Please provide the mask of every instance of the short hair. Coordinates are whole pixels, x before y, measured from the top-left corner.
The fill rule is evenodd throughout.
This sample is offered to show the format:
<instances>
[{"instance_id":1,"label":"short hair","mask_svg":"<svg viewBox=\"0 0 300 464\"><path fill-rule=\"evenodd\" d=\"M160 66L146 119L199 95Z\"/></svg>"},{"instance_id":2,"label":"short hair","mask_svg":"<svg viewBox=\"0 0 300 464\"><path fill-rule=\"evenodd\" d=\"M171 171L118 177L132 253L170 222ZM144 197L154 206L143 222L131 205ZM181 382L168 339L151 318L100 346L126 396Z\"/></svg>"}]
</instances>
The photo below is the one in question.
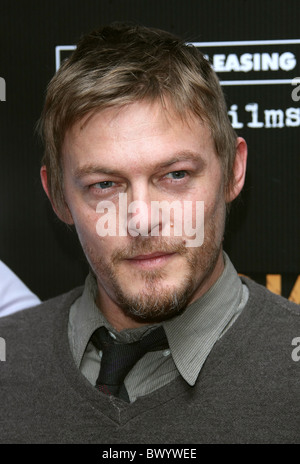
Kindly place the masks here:
<instances>
[{"instance_id":1,"label":"short hair","mask_svg":"<svg viewBox=\"0 0 300 464\"><path fill-rule=\"evenodd\" d=\"M223 167L225 189L232 183L232 170L236 149L236 135L229 120L224 96L218 79L209 62L197 48L187 43L168 32L144 26L113 23L98 29L82 37L71 55L63 63L48 85L45 103L39 123L39 127L45 147L42 163L47 167L49 195L57 209L65 205L63 187L63 174L61 158L61 151L66 131L86 115L110 107L118 107L135 102L146 100L151 101L168 99L175 111L182 116L189 112L206 122L211 132L217 155L220 159Z\"/></svg>"}]
</instances>

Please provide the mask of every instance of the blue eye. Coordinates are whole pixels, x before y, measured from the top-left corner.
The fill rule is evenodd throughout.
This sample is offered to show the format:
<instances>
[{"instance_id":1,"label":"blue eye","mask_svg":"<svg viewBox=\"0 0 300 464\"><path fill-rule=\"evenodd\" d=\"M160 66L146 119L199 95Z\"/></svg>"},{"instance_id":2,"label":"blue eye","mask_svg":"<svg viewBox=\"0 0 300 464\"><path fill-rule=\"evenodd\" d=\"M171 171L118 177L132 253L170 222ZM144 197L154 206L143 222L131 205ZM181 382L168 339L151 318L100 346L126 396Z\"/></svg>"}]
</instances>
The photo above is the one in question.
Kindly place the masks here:
<instances>
[{"instance_id":1,"label":"blue eye","mask_svg":"<svg viewBox=\"0 0 300 464\"><path fill-rule=\"evenodd\" d=\"M179 179L183 179L186 175L186 171L180 170L182 171L174 171L167 174L166 177L171 176L172 176L172 178L176 180Z\"/></svg>"},{"instance_id":2,"label":"blue eye","mask_svg":"<svg viewBox=\"0 0 300 464\"><path fill-rule=\"evenodd\" d=\"M95 184L94 183L94 187L101 189L105 189L109 188L113 186L114 182L110 181L101 181L103 182L99 182Z\"/></svg>"}]
</instances>

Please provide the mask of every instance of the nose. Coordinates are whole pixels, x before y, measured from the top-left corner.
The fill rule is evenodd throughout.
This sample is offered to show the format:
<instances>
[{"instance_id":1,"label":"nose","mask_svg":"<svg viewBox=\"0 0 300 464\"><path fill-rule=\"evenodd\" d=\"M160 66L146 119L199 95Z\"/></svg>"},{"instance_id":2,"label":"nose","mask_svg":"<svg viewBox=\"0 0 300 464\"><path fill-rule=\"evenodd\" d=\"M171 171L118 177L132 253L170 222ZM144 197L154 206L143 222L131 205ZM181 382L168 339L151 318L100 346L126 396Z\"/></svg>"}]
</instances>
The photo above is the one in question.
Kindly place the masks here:
<instances>
[{"instance_id":1,"label":"nose","mask_svg":"<svg viewBox=\"0 0 300 464\"><path fill-rule=\"evenodd\" d=\"M160 223L159 216L153 213L151 205L153 199L150 191L148 186L143 186L139 188L134 188L132 191L131 199L128 205L128 210L127 223L128 233L134 237L139 235L142 236L150 236L159 235L160 227Z\"/></svg>"}]
</instances>

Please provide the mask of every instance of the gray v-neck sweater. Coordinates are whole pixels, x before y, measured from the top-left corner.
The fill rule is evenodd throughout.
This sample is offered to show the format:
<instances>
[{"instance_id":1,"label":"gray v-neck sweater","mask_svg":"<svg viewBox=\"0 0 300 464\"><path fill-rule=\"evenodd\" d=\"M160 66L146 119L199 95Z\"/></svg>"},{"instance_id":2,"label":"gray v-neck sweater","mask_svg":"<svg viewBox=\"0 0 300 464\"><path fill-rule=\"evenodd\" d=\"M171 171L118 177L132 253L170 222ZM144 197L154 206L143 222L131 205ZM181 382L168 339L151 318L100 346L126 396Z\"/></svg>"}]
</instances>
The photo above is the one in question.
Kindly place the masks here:
<instances>
[{"instance_id":1,"label":"gray v-neck sweater","mask_svg":"<svg viewBox=\"0 0 300 464\"><path fill-rule=\"evenodd\" d=\"M0 425L0 443L51 443L156 444L239 443L300 443L300 363L292 358L293 339L300 336L300 307L276 295L247 279L243 279L249 289L249 298L246 306L237 321L214 346L205 363L194 386L189 386L181 376L153 393L137 399L132 405L98 392L85 378L76 367L68 343L68 318L71 304L81 293L83 289L76 289L67 294L48 301L37 307L0 319L0 336L6 341L6 361L0 362L0 394L1 402Z\"/></svg>"}]
</instances>

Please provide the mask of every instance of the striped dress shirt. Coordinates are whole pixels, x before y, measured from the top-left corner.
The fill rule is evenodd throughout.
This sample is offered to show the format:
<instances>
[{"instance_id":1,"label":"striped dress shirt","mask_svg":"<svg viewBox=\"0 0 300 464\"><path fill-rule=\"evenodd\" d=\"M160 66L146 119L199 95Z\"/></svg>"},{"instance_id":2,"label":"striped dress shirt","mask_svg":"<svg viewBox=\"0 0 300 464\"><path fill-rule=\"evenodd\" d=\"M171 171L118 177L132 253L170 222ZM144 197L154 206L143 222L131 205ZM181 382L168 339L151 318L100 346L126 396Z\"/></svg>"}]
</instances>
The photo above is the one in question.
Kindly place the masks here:
<instances>
[{"instance_id":1,"label":"striped dress shirt","mask_svg":"<svg viewBox=\"0 0 300 464\"><path fill-rule=\"evenodd\" d=\"M248 289L241 281L228 256L224 252L224 260L225 266L222 274L210 289L196 301L189 305L183 313L169 320L162 322L169 342L169 349L148 353L134 366L125 379L125 384L131 402L154 391L170 382L180 375L189 385L193 386L207 357L216 342L235 321L246 304L248 297ZM160 324L153 324L132 329L126 329L119 332L114 329L104 317L95 302L97 291L97 284L93 275L89 274L86 280L83 292L70 308L69 325L68 331L71 351L76 365L91 384L95 385L100 369L102 353L98 351L90 341L93 332L99 327L104 326L108 329L112 337L122 344L135 341Z\"/></svg>"}]
</instances>

